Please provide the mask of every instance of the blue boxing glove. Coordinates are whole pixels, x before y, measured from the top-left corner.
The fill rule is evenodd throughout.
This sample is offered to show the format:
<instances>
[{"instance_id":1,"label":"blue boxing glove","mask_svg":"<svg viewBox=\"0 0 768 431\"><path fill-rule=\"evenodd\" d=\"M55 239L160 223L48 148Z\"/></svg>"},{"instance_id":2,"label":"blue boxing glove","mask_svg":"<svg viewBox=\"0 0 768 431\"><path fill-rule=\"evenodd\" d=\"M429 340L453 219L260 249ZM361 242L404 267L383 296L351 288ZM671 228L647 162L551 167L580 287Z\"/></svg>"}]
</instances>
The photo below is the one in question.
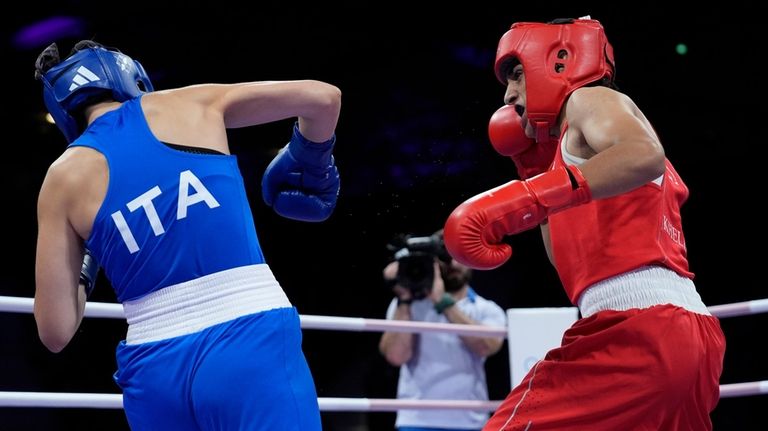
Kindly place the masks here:
<instances>
[{"instance_id":1,"label":"blue boxing glove","mask_svg":"<svg viewBox=\"0 0 768 431\"><path fill-rule=\"evenodd\" d=\"M335 142L335 135L323 143L314 143L302 136L296 123L293 130L293 135L290 141L278 154L267 167L262 178L262 195L265 203L274 209L276 213L284 217L301 221L318 222L329 218L335 207L340 187L339 174L331 153Z\"/></svg>"}]
</instances>

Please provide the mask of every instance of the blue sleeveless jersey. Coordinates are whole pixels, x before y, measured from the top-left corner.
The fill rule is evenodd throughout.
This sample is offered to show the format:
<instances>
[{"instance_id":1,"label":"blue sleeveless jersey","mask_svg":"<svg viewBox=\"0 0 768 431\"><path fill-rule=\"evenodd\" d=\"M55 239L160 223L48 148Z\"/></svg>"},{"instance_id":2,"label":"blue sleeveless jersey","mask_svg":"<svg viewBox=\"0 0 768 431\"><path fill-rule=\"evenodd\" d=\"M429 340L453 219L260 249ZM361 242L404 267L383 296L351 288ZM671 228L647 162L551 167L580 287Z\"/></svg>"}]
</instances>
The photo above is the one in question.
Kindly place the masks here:
<instances>
[{"instance_id":1,"label":"blue sleeveless jersey","mask_svg":"<svg viewBox=\"0 0 768 431\"><path fill-rule=\"evenodd\" d=\"M120 108L105 114L92 123L85 133L69 145L94 148L105 156L109 169L109 183L105 199L95 218L92 231L85 244L102 266L120 302L136 299L161 288L201 277L215 272L246 265L264 263L243 181L234 155L197 154L176 150L158 141L148 127L138 97L125 102Z\"/></svg>"}]
</instances>

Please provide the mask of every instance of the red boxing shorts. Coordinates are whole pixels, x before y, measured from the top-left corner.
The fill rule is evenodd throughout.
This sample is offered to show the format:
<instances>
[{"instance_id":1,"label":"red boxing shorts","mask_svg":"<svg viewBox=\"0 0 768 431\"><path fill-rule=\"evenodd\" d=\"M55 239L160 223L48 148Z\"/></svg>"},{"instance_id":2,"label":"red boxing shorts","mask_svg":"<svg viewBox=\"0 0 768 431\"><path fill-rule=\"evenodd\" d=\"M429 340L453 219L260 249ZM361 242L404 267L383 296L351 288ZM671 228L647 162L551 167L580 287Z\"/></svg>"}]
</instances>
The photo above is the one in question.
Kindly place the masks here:
<instances>
[{"instance_id":1,"label":"red boxing shorts","mask_svg":"<svg viewBox=\"0 0 768 431\"><path fill-rule=\"evenodd\" d=\"M549 351L544 359L536 364L520 384L514 388L484 427L482 431L565 430L615 431L620 430L650 431L669 430L712 430L710 414L719 400L719 379L722 371L725 339L718 320L714 317L688 311L675 305L658 305L647 308L622 311L605 310L580 320L565 332L561 347Z\"/></svg>"}]
</instances>

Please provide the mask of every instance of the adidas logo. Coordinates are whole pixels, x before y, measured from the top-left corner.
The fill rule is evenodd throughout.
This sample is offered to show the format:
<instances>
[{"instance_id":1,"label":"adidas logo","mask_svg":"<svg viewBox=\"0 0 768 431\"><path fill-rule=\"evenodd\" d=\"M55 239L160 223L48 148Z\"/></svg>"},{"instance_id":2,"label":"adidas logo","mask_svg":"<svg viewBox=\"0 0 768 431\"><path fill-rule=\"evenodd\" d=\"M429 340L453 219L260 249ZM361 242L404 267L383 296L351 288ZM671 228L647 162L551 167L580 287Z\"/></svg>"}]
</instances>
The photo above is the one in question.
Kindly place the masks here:
<instances>
[{"instance_id":1,"label":"adidas logo","mask_svg":"<svg viewBox=\"0 0 768 431\"><path fill-rule=\"evenodd\" d=\"M69 88L70 92L83 85L91 82L100 80L99 76L94 73L84 66L80 66L77 70L77 74L75 75Z\"/></svg>"},{"instance_id":2,"label":"adidas logo","mask_svg":"<svg viewBox=\"0 0 768 431\"><path fill-rule=\"evenodd\" d=\"M119 54L116 59L116 63L121 70L123 72L128 73L130 70L130 66L129 59L126 55Z\"/></svg>"}]
</instances>

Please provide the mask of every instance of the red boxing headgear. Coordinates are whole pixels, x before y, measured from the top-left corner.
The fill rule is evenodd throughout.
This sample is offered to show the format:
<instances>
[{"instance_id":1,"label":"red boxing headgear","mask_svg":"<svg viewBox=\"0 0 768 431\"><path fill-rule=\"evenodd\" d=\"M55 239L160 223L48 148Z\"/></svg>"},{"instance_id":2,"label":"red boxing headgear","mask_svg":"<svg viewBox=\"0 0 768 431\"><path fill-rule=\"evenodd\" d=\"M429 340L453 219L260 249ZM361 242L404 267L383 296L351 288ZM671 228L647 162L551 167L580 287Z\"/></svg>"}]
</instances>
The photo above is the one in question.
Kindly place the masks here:
<instances>
[{"instance_id":1,"label":"red boxing headgear","mask_svg":"<svg viewBox=\"0 0 768 431\"><path fill-rule=\"evenodd\" d=\"M556 121L565 98L576 89L604 78L613 78L615 71L613 50L599 21L585 18L557 20L550 23L516 22L501 38L498 46L495 63L495 72L498 79L506 86L509 61L514 58L522 64L526 82L526 111L528 120L536 129L537 141L544 142L549 141L549 129Z\"/></svg>"}]
</instances>

